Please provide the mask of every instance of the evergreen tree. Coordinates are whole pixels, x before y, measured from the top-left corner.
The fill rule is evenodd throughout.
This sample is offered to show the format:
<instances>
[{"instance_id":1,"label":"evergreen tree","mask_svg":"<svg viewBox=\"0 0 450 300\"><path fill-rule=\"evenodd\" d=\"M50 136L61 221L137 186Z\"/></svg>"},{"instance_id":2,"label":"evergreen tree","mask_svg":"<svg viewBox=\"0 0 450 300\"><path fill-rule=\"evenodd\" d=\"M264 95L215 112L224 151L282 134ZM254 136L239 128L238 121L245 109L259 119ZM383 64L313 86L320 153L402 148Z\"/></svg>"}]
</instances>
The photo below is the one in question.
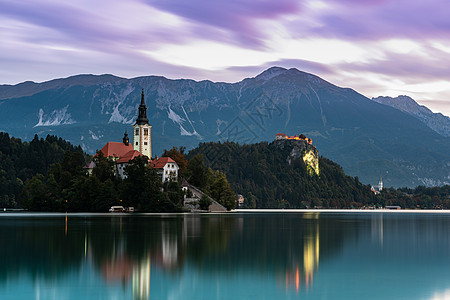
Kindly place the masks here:
<instances>
[{"instance_id":1,"label":"evergreen tree","mask_svg":"<svg viewBox=\"0 0 450 300\"><path fill-rule=\"evenodd\" d=\"M201 189L207 186L207 180L208 178L207 173L208 171L206 167L204 166L203 161L203 155L201 154L197 154L190 159L187 165L187 168L185 174L186 178L190 184L191 184Z\"/></svg>"}]
</instances>

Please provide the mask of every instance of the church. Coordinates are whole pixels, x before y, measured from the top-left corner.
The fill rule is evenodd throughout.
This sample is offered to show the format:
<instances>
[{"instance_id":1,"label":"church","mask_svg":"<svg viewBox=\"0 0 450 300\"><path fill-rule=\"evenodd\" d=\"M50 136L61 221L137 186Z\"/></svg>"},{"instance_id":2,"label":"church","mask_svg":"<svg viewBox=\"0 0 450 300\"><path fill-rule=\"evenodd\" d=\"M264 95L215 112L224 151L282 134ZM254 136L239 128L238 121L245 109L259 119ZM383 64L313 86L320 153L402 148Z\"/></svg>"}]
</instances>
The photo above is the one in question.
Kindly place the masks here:
<instances>
[{"instance_id":1,"label":"church","mask_svg":"<svg viewBox=\"0 0 450 300\"><path fill-rule=\"evenodd\" d=\"M151 128L152 128L147 117L147 109L144 96L144 91L142 88L141 101L138 110L138 116L134 125L133 126L133 140L131 144L127 132L125 132L122 142L108 142L100 151L104 156L109 158L115 162L115 174L122 179L126 178L125 168L129 163L129 161L139 156L147 156L149 159L149 165L157 170L157 172L161 177L162 182L177 180L179 167L175 161L169 157L163 157L152 160ZM95 162L92 161L84 167L89 174L92 174L92 171L95 166Z\"/></svg>"}]
</instances>

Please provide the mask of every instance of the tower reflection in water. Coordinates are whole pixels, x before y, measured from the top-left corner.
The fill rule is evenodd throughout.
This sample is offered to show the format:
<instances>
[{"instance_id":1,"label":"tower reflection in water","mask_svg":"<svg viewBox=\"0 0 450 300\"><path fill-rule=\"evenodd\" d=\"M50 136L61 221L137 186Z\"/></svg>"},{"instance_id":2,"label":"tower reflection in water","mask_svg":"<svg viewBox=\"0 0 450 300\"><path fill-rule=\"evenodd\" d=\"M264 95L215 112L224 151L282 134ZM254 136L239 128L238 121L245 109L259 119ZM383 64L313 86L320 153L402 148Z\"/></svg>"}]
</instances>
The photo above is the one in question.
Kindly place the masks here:
<instances>
[{"instance_id":1,"label":"tower reflection in water","mask_svg":"<svg viewBox=\"0 0 450 300\"><path fill-rule=\"evenodd\" d=\"M139 264L133 268L132 279L132 298L137 300L149 299L150 295L150 286L151 264L151 260L149 256L148 258L144 260Z\"/></svg>"},{"instance_id":2,"label":"tower reflection in water","mask_svg":"<svg viewBox=\"0 0 450 300\"><path fill-rule=\"evenodd\" d=\"M333 222L314 213L273 215L269 214L185 215L117 215L97 216L65 215L39 218L33 217L32 227L27 219L16 219L13 227L0 227L0 234L6 242L0 253L9 260L0 267L3 274L11 280L21 271L39 278L39 282L49 282L56 290L67 275L86 279L79 282L79 288L87 293L107 292L118 299L145 299L166 297L168 292L180 290L195 293L211 289L224 290L228 284L242 278L254 280L271 278L277 289L283 291L285 287L294 292L311 288L319 265L319 246L334 249L342 238ZM320 245L320 233L327 235ZM203 285L204 281L210 282L209 286ZM39 288L41 284L36 282L35 287ZM197 284L199 279L203 280L202 284ZM330 244L330 235L334 242Z\"/></svg>"},{"instance_id":3,"label":"tower reflection in water","mask_svg":"<svg viewBox=\"0 0 450 300\"><path fill-rule=\"evenodd\" d=\"M305 223L305 230L304 235L298 237L303 239L303 256L300 254L296 254L304 259L300 260L296 257L292 257L295 265L294 269L286 269L286 289L290 289L291 286L295 286L297 294L303 284L307 291L313 283L314 271L319 268L320 247L319 218L319 213L308 213L303 215L304 219L310 220L310 222Z\"/></svg>"},{"instance_id":4,"label":"tower reflection in water","mask_svg":"<svg viewBox=\"0 0 450 300\"><path fill-rule=\"evenodd\" d=\"M319 213L308 213L286 218L285 228L292 229L294 239L285 243L284 236L280 241L280 248L273 248L272 241L282 235L278 232L283 226L277 218L269 219L264 226L276 229L262 239L250 240L259 234L264 232L258 220L248 217L226 217L180 216L169 218L156 218L146 222L147 226L152 228L151 233L140 236L135 234L134 229L140 224L135 224L135 220L128 218L119 222L116 230L112 234L114 238L110 250L109 259L103 259L102 268L103 279L112 284L121 282L124 288L131 283L132 299L149 299L151 288L151 275L152 267L160 270L178 273L182 271L187 260L195 268L213 273L218 272L224 272L233 276L246 269L250 270L256 266L260 270L254 270L262 274L275 272L280 275L280 267L284 266L283 270L285 285L288 290L294 288L297 293L303 288L307 291L313 285L314 273L319 268L320 248L320 236ZM283 258L273 265L262 263L275 257ZM261 249L266 251L258 253L263 256L253 255ZM278 280L282 278L277 275Z\"/></svg>"}]
</instances>

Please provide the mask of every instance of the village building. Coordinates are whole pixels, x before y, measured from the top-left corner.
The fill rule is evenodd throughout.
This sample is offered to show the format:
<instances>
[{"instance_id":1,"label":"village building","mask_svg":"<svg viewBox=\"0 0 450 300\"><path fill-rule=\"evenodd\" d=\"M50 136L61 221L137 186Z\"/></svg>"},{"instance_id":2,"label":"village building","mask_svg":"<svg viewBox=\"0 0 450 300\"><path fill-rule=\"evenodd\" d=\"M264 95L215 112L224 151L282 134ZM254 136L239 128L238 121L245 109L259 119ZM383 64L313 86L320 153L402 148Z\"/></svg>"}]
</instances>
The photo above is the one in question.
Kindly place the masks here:
<instances>
[{"instance_id":1,"label":"village building","mask_svg":"<svg viewBox=\"0 0 450 300\"><path fill-rule=\"evenodd\" d=\"M244 206L244 202L245 200L243 196L244 195L238 194L237 198L236 202L237 200L237 206L240 208Z\"/></svg>"},{"instance_id":2,"label":"village building","mask_svg":"<svg viewBox=\"0 0 450 300\"><path fill-rule=\"evenodd\" d=\"M371 191L376 194L379 194L383 189L383 182L381 176L378 184L379 185L375 185L371 187Z\"/></svg>"},{"instance_id":3,"label":"village building","mask_svg":"<svg viewBox=\"0 0 450 300\"><path fill-rule=\"evenodd\" d=\"M157 169L157 173L162 177L162 182L171 181L175 181L177 180L179 168L177 164L174 160L169 157L161 157L151 161L150 165L154 168Z\"/></svg>"},{"instance_id":4,"label":"village building","mask_svg":"<svg viewBox=\"0 0 450 300\"><path fill-rule=\"evenodd\" d=\"M136 122L133 126L133 142L130 144L127 132L125 132L122 142L108 142L100 151L104 156L114 161L115 163L114 173L120 178L125 179L127 176L125 172L126 167L132 159L141 156L145 156L149 158L149 167L157 168L157 172L161 177L162 182L171 181L177 181L178 175L179 167L175 161L169 157L162 157L151 160L152 151L151 146L151 126L147 117L147 109L144 96L144 92L142 89L141 102L138 109L138 116ZM90 176L95 165L95 161L93 160L84 167L84 168ZM94 158L98 155L97 153Z\"/></svg>"}]
</instances>

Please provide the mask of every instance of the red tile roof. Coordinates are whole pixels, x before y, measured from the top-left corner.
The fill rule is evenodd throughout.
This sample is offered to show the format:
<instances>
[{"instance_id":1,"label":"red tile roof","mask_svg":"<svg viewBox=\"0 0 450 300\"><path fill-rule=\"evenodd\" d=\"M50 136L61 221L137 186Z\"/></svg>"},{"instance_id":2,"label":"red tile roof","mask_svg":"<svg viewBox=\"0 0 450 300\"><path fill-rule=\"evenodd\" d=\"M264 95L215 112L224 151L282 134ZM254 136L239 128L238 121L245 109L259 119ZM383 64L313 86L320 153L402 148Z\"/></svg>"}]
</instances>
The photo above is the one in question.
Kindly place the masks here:
<instances>
[{"instance_id":1,"label":"red tile roof","mask_svg":"<svg viewBox=\"0 0 450 300\"><path fill-rule=\"evenodd\" d=\"M139 152L140 151L135 150L131 150L124 155L118 160L117 159L117 163L128 163L128 162L136 157L144 155Z\"/></svg>"},{"instance_id":2,"label":"red tile roof","mask_svg":"<svg viewBox=\"0 0 450 300\"><path fill-rule=\"evenodd\" d=\"M104 155L106 157L114 157L119 158L123 156L128 152L132 150L133 150L133 147L130 143L127 147L124 143L118 142L109 142L100 150Z\"/></svg>"},{"instance_id":3,"label":"red tile roof","mask_svg":"<svg viewBox=\"0 0 450 300\"><path fill-rule=\"evenodd\" d=\"M169 157L163 157L156 159L152 161L151 161L150 165L155 168L158 169L162 169L168 163L175 163L175 161Z\"/></svg>"}]
</instances>

